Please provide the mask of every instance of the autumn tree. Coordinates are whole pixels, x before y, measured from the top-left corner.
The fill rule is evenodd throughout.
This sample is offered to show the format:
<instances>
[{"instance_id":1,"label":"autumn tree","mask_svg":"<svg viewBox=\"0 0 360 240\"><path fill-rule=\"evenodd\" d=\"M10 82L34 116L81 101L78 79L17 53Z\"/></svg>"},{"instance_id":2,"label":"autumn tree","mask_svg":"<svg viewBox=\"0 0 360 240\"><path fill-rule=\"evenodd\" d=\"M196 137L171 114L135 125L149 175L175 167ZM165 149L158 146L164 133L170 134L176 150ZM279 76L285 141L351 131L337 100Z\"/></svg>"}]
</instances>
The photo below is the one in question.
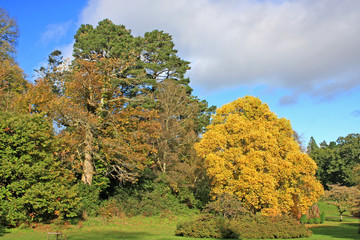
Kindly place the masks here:
<instances>
[{"instance_id":1,"label":"autumn tree","mask_svg":"<svg viewBox=\"0 0 360 240\"><path fill-rule=\"evenodd\" d=\"M15 52L15 47L17 42L18 32L18 28L15 19L9 16L7 12L4 9L0 9L0 61L2 61L5 59L13 58L16 51Z\"/></svg>"},{"instance_id":2,"label":"autumn tree","mask_svg":"<svg viewBox=\"0 0 360 240\"><path fill-rule=\"evenodd\" d=\"M299 146L293 137L294 133L288 120L277 117L271 110L256 97L246 96L224 106L218 109L200 142L195 146L199 155L204 158L207 165L207 172L212 181L212 192L214 196L229 193L240 199L245 208L253 212L261 212L265 214L272 215L291 212L296 215L303 213L323 195L323 189L320 183L315 179L316 164L309 156L301 152Z\"/></svg>"},{"instance_id":3,"label":"autumn tree","mask_svg":"<svg viewBox=\"0 0 360 240\"><path fill-rule=\"evenodd\" d=\"M17 25L15 20L9 16L5 10L0 9L0 110L5 111L14 110L13 101L17 96L25 91L27 87L27 83L24 76L23 70L19 67L14 58L16 53L15 48L18 35L18 30Z\"/></svg>"},{"instance_id":4,"label":"autumn tree","mask_svg":"<svg viewBox=\"0 0 360 240\"><path fill-rule=\"evenodd\" d=\"M129 98L124 95L122 83L128 80L121 78L121 72L126 70L133 62L116 58L107 58L98 56L91 56L92 60L82 59L75 59L66 72L56 79L58 83L54 86L54 75L53 71L45 73L43 78L38 79L35 86L30 88L28 94L24 96L24 106L31 105L31 112L43 113L50 117L63 128L62 136L71 140L74 152L71 156L75 162L79 161L83 183L91 185L95 174L103 185L106 181L106 177L111 176L123 181L136 181L137 171L151 162L148 157L153 151L149 141L155 134L156 124L148 124L156 116L155 112L137 108L128 107Z\"/></svg>"},{"instance_id":5,"label":"autumn tree","mask_svg":"<svg viewBox=\"0 0 360 240\"><path fill-rule=\"evenodd\" d=\"M116 59L128 64L126 68L120 71L115 68L108 72L112 74L113 79L118 79L111 84L116 84L119 90L118 94L122 96L127 107L141 108L151 112L156 110L159 115L157 123L160 127L159 137L153 144L156 150L154 158L157 168L162 172L166 172L179 163L189 163L192 145L197 140L198 135L209 122L210 116L206 102L199 100L191 95L191 89L188 85L190 80L185 77L186 71L190 69L189 62L183 60L178 56L171 35L157 30L145 33L144 37L133 37L130 30L126 29L124 25L116 25L106 18L95 27L88 25L82 25L75 36L74 53L75 61L85 61L96 62L99 58L94 58L95 54L103 59ZM173 95L169 95L170 91Z\"/></svg>"},{"instance_id":6,"label":"autumn tree","mask_svg":"<svg viewBox=\"0 0 360 240\"><path fill-rule=\"evenodd\" d=\"M337 185L330 185L330 190L326 191L325 194L325 199L331 204L336 206L339 214L340 216L340 222L344 221L343 220L343 215L346 211L350 211L355 210L355 208L359 205L360 197L360 190L356 187L349 187Z\"/></svg>"}]
</instances>

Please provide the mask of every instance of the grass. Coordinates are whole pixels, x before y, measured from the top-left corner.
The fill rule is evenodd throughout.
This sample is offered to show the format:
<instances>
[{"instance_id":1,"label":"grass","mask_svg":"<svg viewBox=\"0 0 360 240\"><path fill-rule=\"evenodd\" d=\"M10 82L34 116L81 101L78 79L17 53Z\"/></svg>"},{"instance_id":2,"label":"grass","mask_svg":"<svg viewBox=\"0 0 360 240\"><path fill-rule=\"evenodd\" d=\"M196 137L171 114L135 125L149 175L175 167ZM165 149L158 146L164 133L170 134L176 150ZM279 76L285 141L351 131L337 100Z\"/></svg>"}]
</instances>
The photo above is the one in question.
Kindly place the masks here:
<instances>
[{"instance_id":1,"label":"grass","mask_svg":"<svg viewBox=\"0 0 360 240\"><path fill-rule=\"evenodd\" d=\"M66 233L69 240L93 240L97 239L114 240L116 239L127 240L147 239L152 240L194 240L194 238L178 237L174 235L175 228L178 222L188 220L194 216L178 216L170 215L166 217L143 217L141 216L129 218L115 219L109 219L93 218L73 226L69 226L61 231ZM327 213L327 218L325 223L321 225L308 225L314 234L308 240L349 240L360 239L360 234L358 234L359 226L359 220L351 217L347 212L342 223L338 222L339 217L334 206L324 203L320 203L320 209ZM0 240L32 240L47 239L47 232L56 230L56 226L40 225L35 229L9 229L0 228ZM55 240L55 237L50 238Z\"/></svg>"},{"instance_id":2,"label":"grass","mask_svg":"<svg viewBox=\"0 0 360 240\"><path fill-rule=\"evenodd\" d=\"M194 238L186 238L173 236L178 221L184 220L184 217L163 218L157 217L132 217L134 218L114 219L101 220L100 218L90 219L86 222L82 222L75 226L72 226L61 231L66 234L69 240L75 240L86 239L90 240L101 239L109 239L107 240L117 239L128 240L145 239L153 240L190 239ZM15 239L24 239L31 240L46 239L46 233L54 230L50 228L47 229L40 227L37 229L25 229L27 230L15 229L5 230L0 233L0 240Z\"/></svg>"},{"instance_id":3,"label":"grass","mask_svg":"<svg viewBox=\"0 0 360 240\"><path fill-rule=\"evenodd\" d=\"M99 239L112 240L118 239L125 240L147 239L152 240L194 240L194 238L187 238L174 236L174 232L177 222L185 220L185 217L175 217L171 219L167 218L153 217L135 217L131 218L103 220L99 219L90 219L75 226L72 226L62 231L67 234L69 240L80 240L84 239L91 240ZM349 240L360 239L358 232L359 223L353 222L334 222L330 221L322 225L310 228L314 233L308 240ZM53 230L49 228L40 227L37 229L25 229L27 230L15 229L8 230L2 229L0 232L0 240L16 239L33 240L46 239L46 233Z\"/></svg>"},{"instance_id":4,"label":"grass","mask_svg":"<svg viewBox=\"0 0 360 240\"><path fill-rule=\"evenodd\" d=\"M311 231L313 231L313 235L309 238L307 239L316 240L336 240L334 239L349 240L360 239L360 234L358 233L359 227L359 223L353 222L341 222L343 223L337 222L326 222L324 223L326 224L315 227L310 228Z\"/></svg>"}]
</instances>

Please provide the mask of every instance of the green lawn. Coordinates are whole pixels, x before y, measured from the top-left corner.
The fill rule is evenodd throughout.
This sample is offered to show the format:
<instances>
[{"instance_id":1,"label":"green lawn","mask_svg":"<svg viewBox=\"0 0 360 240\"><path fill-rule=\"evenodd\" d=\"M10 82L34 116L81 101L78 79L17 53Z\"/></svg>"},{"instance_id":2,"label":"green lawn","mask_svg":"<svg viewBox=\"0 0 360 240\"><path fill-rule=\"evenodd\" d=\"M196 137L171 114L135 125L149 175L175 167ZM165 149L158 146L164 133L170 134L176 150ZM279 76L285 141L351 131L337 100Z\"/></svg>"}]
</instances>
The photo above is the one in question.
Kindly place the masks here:
<instances>
[{"instance_id":1,"label":"green lawn","mask_svg":"<svg viewBox=\"0 0 360 240\"><path fill-rule=\"evenodd\" d=\"M99 219L93 219L75 226L74 226L62 231L67 234L69 240L75 240L86 239L90 240L101 239L114 240L112 239L134 240L138 239L161 240L170 240L174 239L185 240L193 239L195 238L174 237L174 232L177 222L183 220L179 217L173 218L173 219L154 217L136 217L132 218L128 218L102 221ZM360 239L360 235L358 232L359 222L344 222L342 223L330 221L322 225L310 228L314 233L312 237L308 238L310 240L347 240ZM33 240L46 239L46 233L54 229L42 229L38 230L28 229L29 230L12 229L10 230L0 229L0 240L15 239Z\"/></svg>"},{"instance_id":2,"label":"green lawn","mask_svg":"<svg viewBox=\"0 0 360 240\"><path fill-rule=\"evenodd\" d=\"M188 216L171 216L167 218L155 217L138 217L119 219L104 219L98 218L94 219L90 219L75 226L71 226L61 231L66 233L69 240L79 240L83 239L92 240L98 239L113 240L117 239L128 240L146 239L153 240L170 240L174 239L183 240L194 240L194 238L187 238L174 236L175 227L178 222L191 218ZM327 213L326 223L311 228L313 234L308 240L349 240L360 239L360 234L358 234L359 224L359 220L351 217L347 212L342 223L338 222L338 215L334 207L325 203L320 203L320 208ZM38 227L36 230L32 229L21 230L23 229L0 229L0 240L34 240L47 239L46 233L52 231L56 230L56 227L46 225ZM54 237L50 239L56 239Z\"/></svg>"}]
</instances>

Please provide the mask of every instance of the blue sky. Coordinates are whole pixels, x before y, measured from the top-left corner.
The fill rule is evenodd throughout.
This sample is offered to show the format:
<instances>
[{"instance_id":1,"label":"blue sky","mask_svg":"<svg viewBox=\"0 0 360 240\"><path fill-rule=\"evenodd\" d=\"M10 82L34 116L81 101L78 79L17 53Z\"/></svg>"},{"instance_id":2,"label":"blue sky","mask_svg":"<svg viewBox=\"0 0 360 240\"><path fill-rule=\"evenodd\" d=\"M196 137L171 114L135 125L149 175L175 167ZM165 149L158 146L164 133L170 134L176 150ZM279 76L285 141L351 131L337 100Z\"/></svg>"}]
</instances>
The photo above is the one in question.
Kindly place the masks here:
<instances>
[{"instance_id":1,"label":"blue sky","mask_svg":"<svg viewBox=\"0 0 360 240\"><path fill-rule=\"evenodd\" d=\"M304 145L312 135L318 143L324 140L333 142L337 137L359 132L360 107L360 29L357 25L360 21L360 0L318 0L316 2L309 0L270 1L242 0L215 1L211 0L180 0L176 1L160 0L136 0L132 1L120 0L64 0L60 2L48 0L1 0L0 6L18 21L20 32L17 60L31 81L34 74L33 70L42 65L53 50L61 49L66 57L70 57L74 34L80 25L86 23L96 25L98 21L108 18L117 24L122 24L132 30L133 35L142 35L147 31L158 29L171 34L181 57L191 62L192 69L188 72L195 95L219 107L240 97L247 95L257 96L264 102L280 117L284 117L290 120L294 129L303 136Z\"/></svg>"}]
</instances>

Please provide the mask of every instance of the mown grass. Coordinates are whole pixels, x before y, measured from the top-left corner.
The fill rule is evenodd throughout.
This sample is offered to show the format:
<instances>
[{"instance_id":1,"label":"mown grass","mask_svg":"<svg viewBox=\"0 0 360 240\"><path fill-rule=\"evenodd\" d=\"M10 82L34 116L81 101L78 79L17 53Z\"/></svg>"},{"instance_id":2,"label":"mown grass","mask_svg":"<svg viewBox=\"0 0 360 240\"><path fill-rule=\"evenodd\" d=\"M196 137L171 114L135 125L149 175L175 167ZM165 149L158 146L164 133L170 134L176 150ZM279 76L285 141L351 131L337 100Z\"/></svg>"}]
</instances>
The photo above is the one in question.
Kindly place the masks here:
<instances>
[{"instance_id":1,"label":"mown grass","mask_svg":"<svg viewBox=\"0 0 360 240\"><path fill-rule=\"evenodd\" d=\"M67 229L63 229L62 232L66 233L69 240L77 240L86 239L90 240L101 239L113 240L117 239L128 240L146 239L153 240L189 240L195 238L187 238L174 236L174 231L179 220L185 220L178 217L172 219L156 217L133 217L135 218L113 219L107 220L95 219L91 219L87 221L71 227ZM322 225L310 228L315 233L308 240L329 240L340 239L347 240L360 239L358 232L359 223L353 222L344 222L342 223L329 221ZM21 239L33 240L46 239L46 232L54 230L39 227L37 230L29 229L25 230L17 229L6 230L2 229L0 233L0 240L16 239L23 240Z\"/></svg>"},{"instance_id":2,"label":"mown grass","mask_svg":"<svg viewBox=\"0 0 360 240\"><path fill-rule=\"evenodd\" d=\"M72 240L93 240L98 239L113 240L117 239L126 240L149 239L150 240L194 240L195 238L178 237L174 235L177 223L183 221L188 220L195 216L187 216L169 215L165 217L143 217L141 216L129 218L116 219L112 218L93 218L73 226L69 226L60 230L67 235L67 239ZM308 240L349 240L360 239L359 228L359 220L351 217L350 213L346 213L342 223L338 222L339 217L334 206L324 203L320 203L320 208L327 213L326 223L319 225L308 225L314 234ZM58 230L56 225L40 225L35 229L8 229L0 228L0 240L32 240L47 239L47 232ZM55 237L50 238L55 240Z\"/></svg>"}]
</instances>

